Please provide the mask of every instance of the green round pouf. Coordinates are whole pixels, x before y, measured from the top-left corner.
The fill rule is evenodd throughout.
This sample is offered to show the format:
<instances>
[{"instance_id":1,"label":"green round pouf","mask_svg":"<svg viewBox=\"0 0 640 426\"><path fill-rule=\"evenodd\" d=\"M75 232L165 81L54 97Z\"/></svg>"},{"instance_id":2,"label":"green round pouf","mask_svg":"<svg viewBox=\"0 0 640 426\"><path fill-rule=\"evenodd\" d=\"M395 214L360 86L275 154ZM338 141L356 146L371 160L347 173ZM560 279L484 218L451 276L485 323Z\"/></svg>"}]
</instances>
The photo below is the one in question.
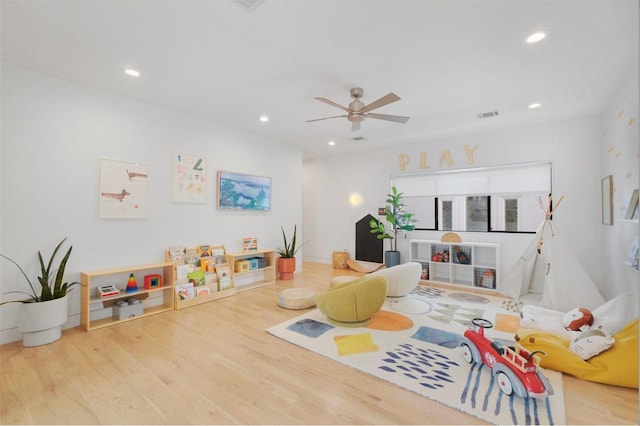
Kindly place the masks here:
<instances>
[{"instance_id":1,"label":"green round pouf","mask_svg":"<svg viewBox=\"0 0 640 426\"><path fill-rule=\"evenodd\" d=\"M278 293L278 306L288 309L307 309L315 306L315 296L316 292L312 290L303 288L291 288L283 290Z\"/></svg>"}]
</instances>

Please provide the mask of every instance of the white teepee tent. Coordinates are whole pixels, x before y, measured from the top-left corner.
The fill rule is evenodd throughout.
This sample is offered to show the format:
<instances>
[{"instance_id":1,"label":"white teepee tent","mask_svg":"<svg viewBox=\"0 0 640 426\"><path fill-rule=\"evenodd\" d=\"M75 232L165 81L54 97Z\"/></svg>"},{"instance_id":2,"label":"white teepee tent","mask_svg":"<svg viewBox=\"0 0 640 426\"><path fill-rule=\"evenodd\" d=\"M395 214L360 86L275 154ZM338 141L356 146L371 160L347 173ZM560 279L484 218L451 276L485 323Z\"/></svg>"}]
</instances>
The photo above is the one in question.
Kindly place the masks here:
<instances>
[{"instance_id":1,"label":"white teepee tent","mask_svg":"<svg viewBox=\"0 0 640 426\"><path fill-rule=\"evenodd\" d=\"M565 312L577 307L582 307L592 310L601 305L605 302L599 291L570 248L553 227L552 216L564 197L561 197L553 209L550 196L545 211L545 220L538 229L535 238L519 259L514 268L502 279L501 292L508 296L526 303Z\"/></svg>"}]
</instances>

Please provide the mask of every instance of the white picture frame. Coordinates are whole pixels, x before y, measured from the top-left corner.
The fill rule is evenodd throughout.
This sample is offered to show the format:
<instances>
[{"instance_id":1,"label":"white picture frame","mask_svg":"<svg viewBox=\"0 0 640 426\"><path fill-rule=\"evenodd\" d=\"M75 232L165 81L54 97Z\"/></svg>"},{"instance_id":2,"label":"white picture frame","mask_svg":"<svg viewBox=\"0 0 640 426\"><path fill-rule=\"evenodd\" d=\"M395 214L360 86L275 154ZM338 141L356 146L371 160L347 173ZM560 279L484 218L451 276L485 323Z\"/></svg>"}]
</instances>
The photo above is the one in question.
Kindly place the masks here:
<instances>
[{"instance_id":1,"label":"white picture frame","mask_svg":"<svg viewBox=\"0 0 640 426\"><path fill-rule=\"evenodd\" d=\"M147 214L147 195L148 169L147 164L101 158L100 163L100 177L99 206L99 217L106 219L145 219Z\"/></svg>"},{"instance_id":2,"label":"white picture frame","mask_svg":"<svg viewBox=\"0 0 640 426\"><path fill-rule=\"evenodd\" d=\"M182 153L174 153L172 160L172 201L179 203L206 203L207 197L207 175L206 158L202 156Z\"/></svg>"}]
</instances>

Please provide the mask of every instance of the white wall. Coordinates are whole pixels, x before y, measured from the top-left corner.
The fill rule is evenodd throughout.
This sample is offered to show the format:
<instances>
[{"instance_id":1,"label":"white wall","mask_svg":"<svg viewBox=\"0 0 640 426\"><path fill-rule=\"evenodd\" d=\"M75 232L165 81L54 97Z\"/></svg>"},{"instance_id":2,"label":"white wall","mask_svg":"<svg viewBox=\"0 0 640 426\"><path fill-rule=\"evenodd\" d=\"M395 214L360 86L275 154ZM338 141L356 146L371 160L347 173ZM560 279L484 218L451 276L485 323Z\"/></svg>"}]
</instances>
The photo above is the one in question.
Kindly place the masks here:
<instances>
[{"instance_id":1,"label":"white wall","mask_svg":"<svg viewBox=\"0 0 640 426\"><path fill-rule=\"evenodd\" d=\"M473 166L497 165L547 160L553 161L554 167L553 191L556 198L562 195L566 196L553 219L557 229L574 249L589 274L598 285L603 284L601 255L602 251L598 230L600 226L600 117L585 117L571 120L554 122L448 139L444 139L306 161L304 165L304 212L305 238L310 242L304 249L304 259L330 264L332 251L346 249L355 256L355 222L367 214L377 215L377 207L384 207L390 176L401 172L398 157L405 154L411 159L404 172L420 172L420 153L425 151L429 170L436 170L471 167L464 146L474 149ZM508 272L532 238L530 234L524 235L489 233L461 233L464 241L475 242L496 242L502 245L502 274ZM409 256L409 238L440 239L443 232L413 231L406 240L398 241L404 262ZM356 207L348 203L350 193L358 193L362 198L362 204ZM451 166L439 160L444 150L449 150L453 162Z\"/></svg>"},{"instance_id":2,"label":"white wall","mask_svg":"<svg viewBox=\"0 0 640 426\"><path fill-rule=\"evenodd\" d=\"M602 261L604 269L605 295L609 298L625 292L636 302L640 299L638 287L640 283L640 274L624 262L634 237L638 235L638 221L633 222L624 220L630 197L634 189L639 188L640 178L640 146L638 130L639 123L638 106L638 73L637 69L621 84L620 89L606 109L602 123L600 151L603 159L600 178L612 174L614 187L613 198L613 226L600 225L603 245L606 249L602 252ZM638 303L633 303L636 310L638 316Z\"/></svg>"},{"instance_id":3,"label":"white wall","mask_svg":"<svg viewBox=\"0 0 640 426\"><path fill-rule=\"evenodd\" d=\"M35 279L38 248L48 257L57 242L66 236L74 248L67 270L66 280L79 282L82 271L163 261L163 250L171 245L225 244L228 252L240 252L242 237L257 236L260 248L276 248L281 245L281 224L290 231L296 223L301 238L305 239L302 224L302 154L299 148L282 144L164 109L67 82L3 63L2 68L2 161L1 252L18 261ZM149 172L147 218L143 220L102 220L98 218L100 158L147 163ZM215 210L215 174L218 169L272 177L271 212L232 212ZM171 199L171 158L173 151L206 156L208 173L207 200L205 204L174 203ZM16 327L17 303L0 306L0 343L21 339ZM1 261L0 292L5 293L25 285L12 264ZM79 288L72 292L68 328L79 324Z\"/></svg>"}]
</instances>

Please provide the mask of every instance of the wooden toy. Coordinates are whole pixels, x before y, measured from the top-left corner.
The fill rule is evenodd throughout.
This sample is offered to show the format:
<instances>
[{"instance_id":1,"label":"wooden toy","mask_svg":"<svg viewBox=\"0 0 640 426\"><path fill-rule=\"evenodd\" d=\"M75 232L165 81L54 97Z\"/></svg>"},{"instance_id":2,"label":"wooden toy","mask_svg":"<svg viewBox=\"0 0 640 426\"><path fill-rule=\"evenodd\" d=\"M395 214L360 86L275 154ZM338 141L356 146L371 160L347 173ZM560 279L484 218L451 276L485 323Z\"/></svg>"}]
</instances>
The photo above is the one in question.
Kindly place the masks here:
<instances>
[{"instance_id":1,"label":"wooden toy","mask_svg":"<svg viewBox=\"0 0 640 426\"><path fill-rule=\"evenodd\" d=\"M162 286L162 275L158 274L150 274L144 276L144 288L147 289L158 288Z\"/></svg>"}]
</instances>

